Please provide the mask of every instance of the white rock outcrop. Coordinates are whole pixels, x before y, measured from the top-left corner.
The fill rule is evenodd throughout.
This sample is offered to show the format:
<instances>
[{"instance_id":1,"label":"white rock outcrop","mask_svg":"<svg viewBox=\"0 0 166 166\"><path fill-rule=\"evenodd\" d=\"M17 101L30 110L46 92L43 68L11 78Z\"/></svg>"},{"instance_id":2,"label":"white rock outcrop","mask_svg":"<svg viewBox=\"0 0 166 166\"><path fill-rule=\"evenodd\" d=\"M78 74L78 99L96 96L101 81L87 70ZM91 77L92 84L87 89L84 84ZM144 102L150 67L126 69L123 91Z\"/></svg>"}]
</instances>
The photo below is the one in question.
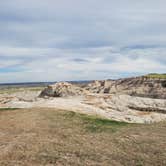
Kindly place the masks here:
<instances>
[{"instance_id":1,"label":"white rock outcrop","mask_svg":"<svg viewBox=\"0 0 166 166\"><path fill-rule=\"evenodd\" d=\"M67 82L61 82L51 85L48 86L48 87L43 90L39 96L40 97L47 97L45 96L52 97L65 97L74 96L78 96L82 95L86 93L86 90L83 89L75 85L71 84Z\"/></svg>"}]
</instances>

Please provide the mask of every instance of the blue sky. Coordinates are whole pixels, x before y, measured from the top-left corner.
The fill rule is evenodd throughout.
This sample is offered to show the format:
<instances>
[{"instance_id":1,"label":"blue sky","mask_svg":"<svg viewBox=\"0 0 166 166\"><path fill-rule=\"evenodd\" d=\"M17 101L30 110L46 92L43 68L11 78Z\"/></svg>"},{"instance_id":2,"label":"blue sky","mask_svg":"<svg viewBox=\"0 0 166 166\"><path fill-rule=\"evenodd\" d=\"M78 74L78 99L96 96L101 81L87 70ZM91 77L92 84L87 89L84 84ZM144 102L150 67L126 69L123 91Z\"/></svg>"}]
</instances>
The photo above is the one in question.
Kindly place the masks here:
<instances>
[{"instance_id":1,"label":"blue sky","mask_svg":"<svg viewBox=\"0 0 166 166\"><path fill-rule=\"evenodd\" d=\"M166 0L142 0L138 1L128 0L69 0L71 1L62 0L13 0L0 1L0 83L9 82L45 81L81 80L116 78L143 74L155 72L166 73L166 12L165 8L166 4Z\"/></svg>"}]
</instances>

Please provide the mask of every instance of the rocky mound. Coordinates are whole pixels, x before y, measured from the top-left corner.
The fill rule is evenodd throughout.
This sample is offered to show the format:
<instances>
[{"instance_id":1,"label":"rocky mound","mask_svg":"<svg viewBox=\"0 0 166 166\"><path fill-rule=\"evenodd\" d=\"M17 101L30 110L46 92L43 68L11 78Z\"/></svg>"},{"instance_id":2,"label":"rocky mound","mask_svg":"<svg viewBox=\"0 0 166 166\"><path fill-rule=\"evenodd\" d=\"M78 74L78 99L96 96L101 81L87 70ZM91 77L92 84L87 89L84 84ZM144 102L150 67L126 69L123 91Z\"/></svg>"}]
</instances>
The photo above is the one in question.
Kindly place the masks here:
<instances>
[{"instance_id":1,"label":"rocky mound","mask_svg":"<svg viewBox=\"0 0 166 166\"><path fill-rule=\"evenodd\" d=\"M87 85L86 89L93 93L105 93L116 94L114 93L126 94L135 96L146 97L162 99L166 99L166 79L164 78L152 78L144 76L140 77L128 78L123 79L115 80L95 81Z\"/></svg>"},{"instance_id":2,"label":"rocky mound","mask_svg":"<svg viewBox=\"0 0 166 166\"><path fill-rule=\"evenodd\" d=\"M64 97L73 96L77 96L85 94L86 90L83 89L67 82L61 82L51 85L48 86L48 87L43 90L39 96L39 97L43 97L47 96L50 97Z\"/></svg>"},{"instance_id":3,"label":"rocky mound","mask_svg":"<svg viewBox=\"0 0 166 166\"><path fill-rule=\"evenodd\" d=\"M120 79L116 80L112 80L94 81L86 85L82 86L76 86L75 84L71 84L66 82L62 82L54 84L49 86L41 92L40 97L48 96L53 97L59 97L76 96L83 95L88 92L91 93L99 93L104 94L102 93L111 94L125 94L133 96L144 97L154 98L159 99L166 99L166 78L160 78L145 76L141 76L143 77L136 77Z\"/></svg>"}]
</instances>

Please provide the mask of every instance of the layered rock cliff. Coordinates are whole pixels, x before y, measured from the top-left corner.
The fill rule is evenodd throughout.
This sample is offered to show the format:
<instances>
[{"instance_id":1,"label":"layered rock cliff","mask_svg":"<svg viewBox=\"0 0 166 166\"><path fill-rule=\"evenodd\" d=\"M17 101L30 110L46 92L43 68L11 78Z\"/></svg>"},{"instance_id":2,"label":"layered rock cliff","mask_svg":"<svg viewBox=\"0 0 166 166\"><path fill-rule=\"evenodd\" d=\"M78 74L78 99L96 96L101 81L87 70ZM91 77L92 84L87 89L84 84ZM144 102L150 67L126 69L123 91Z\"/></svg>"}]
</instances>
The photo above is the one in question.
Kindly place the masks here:
<instances>
[{"instance_id":1,"label":"layered rock cliff","mask_svg":"<svg viewBox=\"0 0 166 166\"><path fill-rule=\"evenodd\" d=\"M86 89L93 93L106 93L115 94L119 93L122 94L126 94L134 96L146 97L162 99L166 99L166 79L162 78L163 79L157 78L152 78L144 76L140 77L137 77L115 80L95 81L87 85Z\"/></svg>"},{"instance_id":2,"label":"layered rock cliff","mask_svg":"<svg viewBox=\"0 0 166 166\"><path fill-rule=\"evenodd\" d=\"M47 96L53 97L57 97L76 96L83 95L86 93L93 93L120 94L125 94L133 96L144 97L154 98L159 99L166 99L166 79L164 78L152 78L145 76L141 76L143 77L136 77L120 79L116 80L112 80L94 81L86 85L83 86L85 87L80 87L77 85L64 82L57 83L49 86L41 92L40 97Z\"/></svg>"}]
</instances>

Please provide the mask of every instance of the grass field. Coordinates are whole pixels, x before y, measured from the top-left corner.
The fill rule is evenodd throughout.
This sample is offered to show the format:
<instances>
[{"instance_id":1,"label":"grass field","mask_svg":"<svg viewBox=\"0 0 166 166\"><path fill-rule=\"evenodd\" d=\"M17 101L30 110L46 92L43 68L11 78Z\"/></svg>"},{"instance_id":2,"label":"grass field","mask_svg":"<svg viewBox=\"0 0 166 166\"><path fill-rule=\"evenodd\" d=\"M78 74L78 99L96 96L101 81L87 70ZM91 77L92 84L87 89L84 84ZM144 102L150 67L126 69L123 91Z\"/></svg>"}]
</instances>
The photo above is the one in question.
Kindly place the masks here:
<instances>
[{"instance_id":1,"label":"grass field","mask_svg":"<svg viewBox=\"0 0 166 166\"><path fill-rule=\"evenodd\" d=\"M153 74L148 74L147 77L151 78L155 78L166 79L166 74L162 74L152 73Z\"/></svg>"},{"instance_id":2,"label":"grass field","mask_svg":"<svg viewBox=\"0 0 166 166\"><path fill-rule=\"evenodd\" d=\"M12 166L16 165L25 166L39 166L68 165L75 166L79 165L85 166L87 165L116 166L150 166L155 165L162 166L166 165L166 122L156 124L146 125L130 124L107 120L72 112L66 112L62 110L50 109L18 109L9 110L11 109L1 110L0 113L0 165Z\"/></svg>"}]
</instances>

